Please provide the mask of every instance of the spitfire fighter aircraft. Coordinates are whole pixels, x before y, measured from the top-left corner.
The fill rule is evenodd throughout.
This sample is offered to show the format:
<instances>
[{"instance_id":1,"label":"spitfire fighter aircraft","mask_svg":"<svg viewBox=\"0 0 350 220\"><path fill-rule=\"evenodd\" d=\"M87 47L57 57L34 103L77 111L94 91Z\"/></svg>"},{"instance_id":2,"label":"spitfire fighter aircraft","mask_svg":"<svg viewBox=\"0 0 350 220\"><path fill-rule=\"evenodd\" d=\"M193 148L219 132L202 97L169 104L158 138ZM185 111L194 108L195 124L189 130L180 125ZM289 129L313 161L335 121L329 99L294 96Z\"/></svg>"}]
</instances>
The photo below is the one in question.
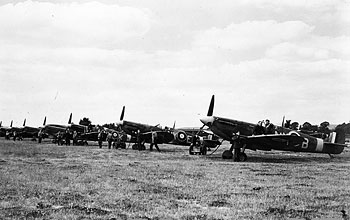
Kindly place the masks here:
<instances>
[{"instance_id":1,"label":"spitfire fighter aircraft","mask_svg":"<svg viewBox=\"0 0 350 220\"><path fill-rule=\"evenodd\" d=\"M210 104L208 112L206 117L200 119L202 123L210 128L212 132L225 140L231 142L231 148L223 152L222 157L225 159L234 159L234 161L245 161L248 156L244 153L245 149L255 150L263 150L267 151L274 150L301 152L323 153L331 155L334 154L339 154L344 150L345 144L345 131L340 125L333 131L327 139L316 138L300 132L282 127L276 127L276 134L257 135L253 135L253 131L255 127L255 124L245 122L221 117L213 116L214 104L214 96L213 94Z\"/></svg>"},{"instance_id":2,"label":"spitfire fighter aircraft","mask_svg":"<svg viewBox=\"0 0 350 220\"><path fill-rule=\"evenodd\" d=\"M9 133L9 136L14 136L16 132L16 138L22 139L23 138L32 138L32 140L35 140L38 136L38 132L39 132L41 128L26 126L26 119L24 119L23 125L19 127L16 127L12 126L12 120L10 127L1 127L1 125L0 124L1 133ZM46 119L45 117L45 119L44 122Z\"/></svg>"},{"instance_id":3,"label":"spitfire fighter aircraft","mask_svg":"<svg viewBox=\"0 0 350 220\"><path fill-rule=\"evenodd\" d=\"M7 131L8 133L11 132L12 127L13 123L12 119L9 127L5 126L2 126L2 120L0 123L0 136L6 136Z\"/></svg>"},{"instance_id":4,"label":"spitfire fighter aircraft","mask_svg":"<svg viewBox=\"0 0 350 220\"><path fill-rule=\"evenodd\" d=\"M14 130L18 133L21 138L32 138L32 140L36 140L36 139L38 136L39 131L43 128L41 127L36 127L26 126L26 119L25 119L22 127L15 127ZM44 119L43 126L45 126L46 120L46 116Z\"/></svg>"},{"instance_id":5,"label":"spitfire fighter aircraft","mask_svg":"<svg viewBox=\"0 0 350 220\"><path fill-rule=\"evenodd\" d=\"M64 132L68 129L70 129L70 131L77 131L79 134L87 132L87 126L76 124L72 123L72 114L71 112L67 125L53 124L48 124L43 127L41 131L43 133L52 138L54 138L57 136L58 132Z\"/></svg>"},{"instance_id":6,"label":"spitfire fighter aircraft","mask_svg":"<svg viewBox=\"0 0 350 220\"><path fill-rule=\"evenodd\" d=\"M123 106L122 112L120 117L120 121L118 124L121 128L123 131L132 136L131 142L136 141L137 141L137 135L139 135L140 141L143 149L145 149L144 144L145 143L151 143L152 141L152 133L156 132L157 138L157 143L160 144L167 143L171 142L174 138L174 136L171 132L161 128L159 125L154 126L140 123L133 122L124 120L125 106Z\"/></svg>"}]
</instances>

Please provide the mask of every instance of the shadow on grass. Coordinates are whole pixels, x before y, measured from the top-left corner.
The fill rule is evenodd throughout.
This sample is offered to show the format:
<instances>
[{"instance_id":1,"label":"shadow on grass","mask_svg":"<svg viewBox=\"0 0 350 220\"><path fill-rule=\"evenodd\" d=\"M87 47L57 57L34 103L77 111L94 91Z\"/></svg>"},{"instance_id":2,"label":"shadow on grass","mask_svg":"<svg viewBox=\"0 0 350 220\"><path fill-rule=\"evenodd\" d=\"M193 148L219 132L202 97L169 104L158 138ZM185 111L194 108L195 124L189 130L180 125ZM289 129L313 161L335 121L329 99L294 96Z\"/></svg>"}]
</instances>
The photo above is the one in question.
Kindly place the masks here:
<instances>
[{"instance_id":1,"label":"shadow on grass","mask_svg":"<svg viewBox=\"0 0 350 220\"><path fill-rule=\"evenodd\" d=\"M350 157L347 155L338 155L333 157L335 158L331 158L326 154L312 154L306 153L308 154L299 153L301 154L287 152L285 153L278 152L274 153L264 153L264 152L260 154L255 152L252 156L247 153L248 159L243 163L275 163L280 164L278 163L288 164L311 163L325 164L328 163L342 163L350 161ZM236 163L231 159L226 160L222 159L221 154L219 155L211 155L207 157L209 160L216 161L222 161Z\"/></svg>"}]
</instances>

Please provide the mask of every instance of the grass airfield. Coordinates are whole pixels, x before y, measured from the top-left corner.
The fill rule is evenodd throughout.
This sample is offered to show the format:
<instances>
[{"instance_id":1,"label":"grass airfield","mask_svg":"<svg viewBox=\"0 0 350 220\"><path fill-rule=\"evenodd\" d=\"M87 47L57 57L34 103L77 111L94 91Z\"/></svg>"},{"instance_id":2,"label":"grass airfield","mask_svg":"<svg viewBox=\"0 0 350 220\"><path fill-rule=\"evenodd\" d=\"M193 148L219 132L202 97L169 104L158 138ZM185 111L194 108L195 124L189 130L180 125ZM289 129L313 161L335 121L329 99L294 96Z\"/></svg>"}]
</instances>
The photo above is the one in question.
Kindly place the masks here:
<instances>
[{"instance_id":1,"label":"grass airfield","mask_svg":"<svg viewBox=\"0 0 350 220\"><path fill-rule=\"evenodd\" d=\"M123 150L107 149L106 144L102 150L95 144L91 142L89 146L59 146L46 142L39 144L29 141L8 141L0 138L0 219L182 219L186 220L205 219L342 219L342 209L350 216L350 153L349 149L331 160L328 155L286 152L255 152L247 150L248 161L239 163L221 159L221 154L228 146L223 146L214 154L206 156L188 155L188 147L171 145L160 145L161 153L146 151Z\"/></svg>"}]
</instances>

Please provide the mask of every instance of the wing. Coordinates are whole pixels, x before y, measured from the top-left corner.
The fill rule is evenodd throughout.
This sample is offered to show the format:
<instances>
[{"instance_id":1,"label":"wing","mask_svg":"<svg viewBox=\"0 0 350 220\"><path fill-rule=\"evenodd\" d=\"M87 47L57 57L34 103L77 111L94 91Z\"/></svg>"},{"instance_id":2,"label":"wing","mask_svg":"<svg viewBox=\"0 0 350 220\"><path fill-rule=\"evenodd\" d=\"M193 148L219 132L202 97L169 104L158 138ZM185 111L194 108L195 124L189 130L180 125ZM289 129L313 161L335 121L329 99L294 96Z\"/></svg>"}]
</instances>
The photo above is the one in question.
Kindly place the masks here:
<instances>
[{"instance_id":1,"label":"wing","mask_svg":"<svg viewBox=\"0 0 350 220\"><path fill-rule=\"evenodd\" d=\"M274 134L270 135L265 135L249 136L243 139L242 142L246 144L248 149L259 150L270 150L274 149L276 150L293 151L297 151L302 145L305 140L303 137L292 135L287 135Z\"/></svg>"}]
</instances>

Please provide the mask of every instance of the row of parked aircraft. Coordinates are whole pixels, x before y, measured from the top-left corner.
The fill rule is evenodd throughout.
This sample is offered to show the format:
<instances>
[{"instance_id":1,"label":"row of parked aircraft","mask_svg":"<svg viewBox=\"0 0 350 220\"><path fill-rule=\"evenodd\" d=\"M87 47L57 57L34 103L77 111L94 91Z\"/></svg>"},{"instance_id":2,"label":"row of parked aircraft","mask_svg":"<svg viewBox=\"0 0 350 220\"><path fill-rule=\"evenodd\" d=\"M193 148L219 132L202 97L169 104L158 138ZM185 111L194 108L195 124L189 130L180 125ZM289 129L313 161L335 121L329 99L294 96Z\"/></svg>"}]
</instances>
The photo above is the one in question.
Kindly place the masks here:
<instances>
[{"instance_id":1,"label":"row of parked aircraft","mask_svg":"<svg viewBox=\"0 0 350 220\"><path fill-rule=\"evenodd\" d=\"M162 128L158 125L150 125L124 120L125 106L123 107L119 122L112 128L97 126L88 126L72 123L72 113L70 116L67 125L53 124L46 124L46 116L44 120L43 127L36 128L25 125L25 120L22 127L12 127L12 121L10 127L2 127L0 121L0 132L1 136L15 132L24 138L32 138L36 137L45 138L56 138L58 133L68 131L75 132L77 138L82 143L89 141L97 141L101 138L100 134L103 129L104 134L112 134L112 137L123 142L130 142L134 143L139 142L143 144L152 142L152 135L156 134L158 144L167 143L185 145L190 145L189 151L191 155L196 152L202 154L206 154L208 148L214 148L220 146L223 140L230 142L231 146L229 150L224 151L222 155L223 159L234 159L234 161L244 161L248 158L245 152L246 149L267 151L276 150L298 152L322 153L331 155L342 153L346 146L345 141L345 130L344 125L339 125L324 138L317 137L312 134L288 128L282 123L282 126L275 126L275 132L272 134L255 134L254 131L256 124L215 116L213 116L215 95L211 98L207 116L200 120L204 126L195 128L175 128L175 122L173 128ZM105 135L103 139L105 142L107 135Z\"/></svg>"}]
</instances>

